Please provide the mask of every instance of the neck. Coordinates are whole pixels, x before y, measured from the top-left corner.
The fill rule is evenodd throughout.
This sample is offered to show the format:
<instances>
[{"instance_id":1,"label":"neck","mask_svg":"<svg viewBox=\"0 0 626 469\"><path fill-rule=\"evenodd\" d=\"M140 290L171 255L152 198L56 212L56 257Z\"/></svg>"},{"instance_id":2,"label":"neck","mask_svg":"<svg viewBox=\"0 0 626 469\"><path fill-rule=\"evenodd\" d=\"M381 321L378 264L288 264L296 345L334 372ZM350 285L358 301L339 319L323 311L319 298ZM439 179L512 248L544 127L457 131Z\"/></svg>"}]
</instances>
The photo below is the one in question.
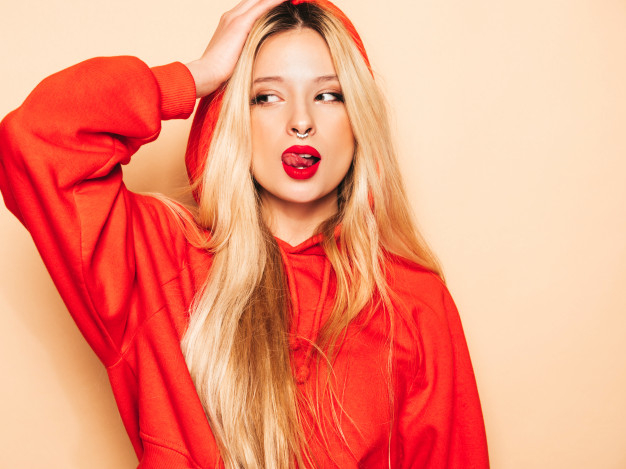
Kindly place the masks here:
<instances>
[{"instance_id":1,"label":"neck","mask_svg":"<svg viewBox=\"0 0 626 469\"><path fill-rule=\"evenodd\" d=\"M292 245L296 246L312 236L319 225L337 212L337 194L335 190L323 198L309 203L295 203L276 198L263 190L261 197L263 204L263 212L265 220L272 234L276 237Z\"/></svg>"}]
</instances>

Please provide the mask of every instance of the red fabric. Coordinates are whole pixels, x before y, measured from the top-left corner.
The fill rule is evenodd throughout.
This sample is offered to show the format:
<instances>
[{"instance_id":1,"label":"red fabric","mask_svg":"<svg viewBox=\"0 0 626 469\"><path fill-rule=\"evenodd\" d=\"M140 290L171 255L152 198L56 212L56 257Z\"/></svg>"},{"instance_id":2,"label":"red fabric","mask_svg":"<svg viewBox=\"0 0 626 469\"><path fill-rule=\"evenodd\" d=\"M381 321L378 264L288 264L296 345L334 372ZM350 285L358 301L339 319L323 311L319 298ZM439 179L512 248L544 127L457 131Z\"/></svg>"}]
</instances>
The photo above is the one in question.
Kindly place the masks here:
<instances>
[{"instance_id":1,"label":"red fabric","mask_svg":"<svg viewBox=\"0 0 626 469\"><path fill-rule=\"evenodd\" d=\"M221 108L224 88L220 88L213 93L200 99L199 105L194 117L191 129L185 158L189 178L191 182L195 181L200 175L203 169L205 160ZM343 23L371 71L370 63L363 43L355 27L343 12L335 5L327 0L291 0L294 5L305 3L314 3L334 14L342 23Z\"/></svg>"},{"instance_id":2,"label":"red fabric","mask_svg":"<svg viewBox=\"0 0 626 469\"><path fill-rule=\"evenodd\" d=\"M139 468L213 468L219 464L218 450L178 344L187 326L187 308L210 268L212 256L189 245L174 215L158 199L129 192L123 184L121 167L140 146L158 137L162 119L188 117L194 108L195 88L191 75L180 62L151 70L135 57L94 58L46 78L19 107L0 123L0 188L7 206L29 230L54 281L76 323L106 367L123 421L139 458ZM386 265L391 289L395 292L394 376L387 375L389 329L384 313L377 311L365 327L357 321L350 326L334 368L345 411L350 418L341 419L348 447L333 432L328 435L329 452L314 441L312 446L320 467L361 468L387 468L389 447L392 468L487 468L488 464L484 428L475 381L458 314L441 279L417 266L392 256ZM292 351L294 373L305 393L325 371L312 365L302 344L312 340L331 308L336 282L317 237L293 247L279 240L294 308ZM390 379L394 389L393 410L389 405L386 389ZM327 418L330 414L330 404L324 397L321 404ZM390 421L394 428L389 442Z\"/></svg>"}]
</instances>

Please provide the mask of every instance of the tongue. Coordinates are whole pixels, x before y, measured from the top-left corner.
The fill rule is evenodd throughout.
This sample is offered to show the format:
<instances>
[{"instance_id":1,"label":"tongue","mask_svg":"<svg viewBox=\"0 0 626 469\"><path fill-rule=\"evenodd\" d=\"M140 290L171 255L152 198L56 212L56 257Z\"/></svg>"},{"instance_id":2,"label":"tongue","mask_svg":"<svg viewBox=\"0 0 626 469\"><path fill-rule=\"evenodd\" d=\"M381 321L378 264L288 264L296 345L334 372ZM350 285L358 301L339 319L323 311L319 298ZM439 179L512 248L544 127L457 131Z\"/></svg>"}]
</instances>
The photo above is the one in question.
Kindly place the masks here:
<instances>
[{"instance_id":1,"label":"tongue","mask_svg":"<svg viewBox=\"0 0 626 469\"><path fill-rule=\"evenodd\" d=\"M296 167L303 167L307 168L311 166L317 162L317 158L304 158L299 155L295 153L286 153L282 155L282 162L289 166Z\"/></svg>"}]
</instances>

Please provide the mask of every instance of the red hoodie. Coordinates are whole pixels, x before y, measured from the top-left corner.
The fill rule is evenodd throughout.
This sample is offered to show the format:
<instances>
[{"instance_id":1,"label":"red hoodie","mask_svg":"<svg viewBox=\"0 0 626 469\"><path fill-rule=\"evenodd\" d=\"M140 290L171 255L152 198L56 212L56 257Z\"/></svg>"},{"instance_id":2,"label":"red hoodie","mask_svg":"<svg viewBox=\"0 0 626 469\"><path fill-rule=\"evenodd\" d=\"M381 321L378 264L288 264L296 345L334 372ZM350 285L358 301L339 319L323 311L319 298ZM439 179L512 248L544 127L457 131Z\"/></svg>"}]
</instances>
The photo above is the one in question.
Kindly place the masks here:
<instances>
[{"instance_id":1,"label":"red hoodie","mask_svg":"<svg viewBox=\"0 0 626 469\"><path fill-rule=\"evenodd\" d=\"M195 85L189 71L180 62L151 69L135 57L94 58L46 78L17 110L8 115L0 125L0 188L7 206L29 230L54 281L77 325L106 367L122 418L139 459L139 468L211 468L220 465L218 449L181 352L180 341L188 322L188 307L211 265L211 255L190 245L173 214L158 199L129 192L123 184L121 167L140 146L157 138L162 119L186 118L194 111ZM327 436L329 451L313 441L312 452L320 467L365 468L417 468L488 468L484 427L476 385L459 317L450 295L439 278L415 264L391 256L387 265L389 288L397 295L393 376L387 376L388 326L383 313L377 310L364 328L358 319L350 326L334 367L346 414L342 426L347 443L330 431ZM313 339L333 305L335 278L317 236L295 247L279 240L293 304L292 333L305 339L292 345L295 378L306 393L319 376L301 343ZM388 379L394 386L393 409L388 402ZM321 403L328 413L328 402Z\"/></svg>"}]
</instances>

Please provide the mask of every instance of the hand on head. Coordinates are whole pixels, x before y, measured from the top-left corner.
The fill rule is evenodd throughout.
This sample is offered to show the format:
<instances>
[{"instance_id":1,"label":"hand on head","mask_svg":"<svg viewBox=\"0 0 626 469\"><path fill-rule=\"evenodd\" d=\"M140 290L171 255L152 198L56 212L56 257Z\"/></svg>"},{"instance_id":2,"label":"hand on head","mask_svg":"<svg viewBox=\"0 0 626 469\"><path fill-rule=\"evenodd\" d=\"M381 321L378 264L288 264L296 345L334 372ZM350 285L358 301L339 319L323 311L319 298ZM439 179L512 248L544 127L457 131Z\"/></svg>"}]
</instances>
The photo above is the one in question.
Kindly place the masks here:
<instances>
[{"instance_id":1,"label":"hand on head","mask_svg":"<svg viewBox=\"0 0 626 469\"><path fill-rule=\"evenodd\" d=\"M197 97L206 96L215 90L231 76L249 33L256 20L272 8L285 0L242 0L237 6L222 15L217 28L201 58L187 64L195 80Z\"/></svg>"}]
</instances>

